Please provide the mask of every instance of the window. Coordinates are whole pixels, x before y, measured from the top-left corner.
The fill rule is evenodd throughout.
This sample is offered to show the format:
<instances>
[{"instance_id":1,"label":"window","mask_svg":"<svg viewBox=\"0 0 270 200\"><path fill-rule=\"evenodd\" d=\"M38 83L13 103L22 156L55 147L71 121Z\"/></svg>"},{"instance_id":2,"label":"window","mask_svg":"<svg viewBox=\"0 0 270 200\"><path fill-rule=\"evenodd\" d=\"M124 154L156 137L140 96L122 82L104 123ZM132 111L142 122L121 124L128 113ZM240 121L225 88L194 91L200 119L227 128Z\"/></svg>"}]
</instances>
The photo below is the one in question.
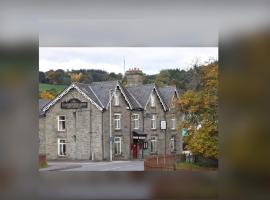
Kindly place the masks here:
<instances>
[{"instance_id":1,"label":"window","mask_svg":"<svg viewBox=\"0 0 270 200\"><path fill-rule=\"evenodd\" d=\"M115 102L114 100L115 104L113 105L118 106L119 106L119 94L116 94L115 92L114 96Z\"/></svg>"},{"instance_id":2,"label":"window","mask_svg":"<svg viewBox=\"0 0 270 200\"><path fill-rule=\"evenodd\" d=\"M150 98L151 107L155 107L155 100L154 93L151 93Z\"/></svg>"},{"instance_id":3,"label":"window","mask_svg":"<svg viewBox=\"0 0 270 200\"><path fill-rule=\"evenodd\" d=\"M171 120L171 129L174 130L176 129L176 120L177 119L173 118Z\"/></svg>"},{"instance_id":4,"label":"window","mask_svg":"<svg viewBox=\"0 0 270 200\"><path fill-rule=\"evenodd\" d=\"M58 131L65 131L66 127L66 121L65 116L58 116Z\"/></svg>"},{"instance_id":5,"label":"window","mask_svg":"<svg viewBox=\"0 0 270 200\"><path fill-rule=\"evenodd\" d=\"M120 155L121 153L121 137L116 137L114 138L115 148L115 155Z\"/></svg>"},{"instance_id":6,"label":"window","mask_svg":"<svg viewBox=\"0 0 270 200\"><path fill-rule=\"evenodd\" d=\"M156 129L156 115L153 114L151 120L151 129Z\"/></svg>"},{"instance_id":7,"label":"window","mask_svg":"<svg viewBox=\"0 0 270 200\"><path fill-rule=\"evenodd\" d=\"M175 136L172 136L170 140L170 145L172 153L174 150L175 152Z\"/></svg>"},{"instance_id":8,"label":"window","mask_svg":"<svg viewBox=\"0 0 270 200\"><path fill-rule=\"evenodd\" d=\"M157 137L156 136L152 136L150 139L150 152L152 153L156 153L157 151Z\"/></svg>"},{"instance_id":9,"label":"window","mask_svg":"<svg viewBox=\"0 0 270 200\"><path fill-rule=\"evenodd\" d=\"M121 114L114 114L115 128L116 129L121 129Z\"/></svg>"},{"instance_id":10,"label":"window","mask_svg":"<svg viewBox=\"0 0 270 200\"><path fill-rule=\"evenodd\" d=\"M135 114L133 115L134 125L134 129L139 129L139 114Z\"/></svg>"},{"instance_id":11,"label":"window","mask_svg":"<svg viewBox=\"0 0 270 200\"><path fill-rule=\"evenodd\" d=\"M58 139L58 156L65 156L66 154L66 140L62 139Z\"/></svg>"}]
</instances>

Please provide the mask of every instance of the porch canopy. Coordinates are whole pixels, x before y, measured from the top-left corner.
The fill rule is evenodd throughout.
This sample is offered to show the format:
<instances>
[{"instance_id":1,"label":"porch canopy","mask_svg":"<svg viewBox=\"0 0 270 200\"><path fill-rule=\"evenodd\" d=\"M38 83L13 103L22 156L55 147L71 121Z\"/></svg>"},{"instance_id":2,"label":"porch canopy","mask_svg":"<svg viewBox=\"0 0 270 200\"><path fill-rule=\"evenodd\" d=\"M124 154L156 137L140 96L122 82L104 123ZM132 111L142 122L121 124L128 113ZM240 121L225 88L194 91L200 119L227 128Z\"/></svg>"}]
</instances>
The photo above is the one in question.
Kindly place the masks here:
<instances>
[{"instance_id":1,"label":"porch canopy","mask_svg":"<svg viewBox=\"0 0 270 200\"><path fill-rule=\"evenodd\" d=\"M132 134L133 132L133 139L145 139L146 138L146 134L142 131L138 130L133 130Z\"/></svg>"}]
</instances>

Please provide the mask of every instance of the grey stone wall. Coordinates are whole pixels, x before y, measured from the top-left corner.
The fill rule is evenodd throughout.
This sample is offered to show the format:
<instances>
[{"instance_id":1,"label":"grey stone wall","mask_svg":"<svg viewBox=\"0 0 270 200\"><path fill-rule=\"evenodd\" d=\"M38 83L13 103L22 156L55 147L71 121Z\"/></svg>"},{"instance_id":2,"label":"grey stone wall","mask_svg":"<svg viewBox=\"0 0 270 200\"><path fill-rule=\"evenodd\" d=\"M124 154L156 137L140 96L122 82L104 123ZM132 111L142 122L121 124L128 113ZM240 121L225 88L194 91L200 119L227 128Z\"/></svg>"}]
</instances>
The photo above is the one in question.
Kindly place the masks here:
<instances>
[{"instance_id":1,"label":"grey stone wall","mask_svg":"<svg viewBox=\"0 0 270 200\"><path fill-rule=\"evenodd\" d=\"M94 160L102 160L102 115L100 111L84 97L74 89L67 94L59 101L47 111L46 116L45 124L46 148L46 154L48 159L92 159L92 151L94 154ZM61 102L68 100L72 98L76 98L83 102L88 102L88 107L81 109L61 109ZM66 140L67 146L67 155L64 157L58 157L58 151L57 140L60 138ZM66 131L58 131L58 121L57 119L58 115L64 115L66 118Z\"/></svg>"},{"instance_id":2,"label":"grey stone wall","mask_svg":"<svg viewBox=\"0 0 270 200\"><path fill-rule=\"evenodd\" d=\"M39 136L40 144L39 153L46 153L48 159L78 159L87 160L91 159L98 160L109 160L110 156L109 141L109 109L103 112L99 110L83 96L74 89L67 94L57 103L48 110L45 118L40 118L39 123ZM157 136L157 154L164 154L166 149L166 154L179 154L182 150L182 139L179 131L171 129L171 119L174 114L179 124L179 115L173 107L168 112L164 112L163 108L156 94L155 95L155 107L151 107L149 102L145 111L129 111L127 103L119 89L117 89L120 99L120 105L115 107L113 98L112 103L112 137L118 136L122 138L122 155L114 155L115 144L112 145L114 160L125 160L132 159L132 153L131 144L133 143L132 132L134 129L134 120L131 118L133 114L139 114L139 130L147 134L146 140L144 141L148 142L148 149L143 150L138 147L138 158L142 158L142 155L146 156L151 155L150 150L150 140L151 136ZM67 101L72 98L76 98L83 102L88 102L88 107L83 109L61 109L61 101ZM59 157L58 154L57 140L61 138L67 141L67 155L64 157ZM62 132L58 132L58 121L57 119L58 115L62 115L66 116L66 130ZM121 130L115 130L114 114L116 113L121 114ZM176 151L172 152L170 146L170 140L171 136L175 136L176 140ZM156 114L156 130L151 130L151 118L152 114ZM167 131L160 130L160 120L167 120Z\"/></svg>"},{"instance_id":3,"label":"grey stone wall","mask_svg":"<svg viewBox=\"0 0 270 200\"><path fill-rule=\"evenodd\" d=\"M148 149L144 150L144 154L145 156L149 155L164 154L165 152L165 131L161 130L160 128L160 124L161 120L166 120L166 116L162 106L160 102L156 93L155 91L154 93L155 103L155 107L151 107L150 102L146 105L144 123L144 130L146 134L147 132ZM151 136L156 136L157 138L157 152L153 154L153 153L150 152L150 140ZM153 114L157 115L156 116L156 129L151 129L151 119Z\"/></svg>"},{"instance_id":4,"label":"grey stone wall","mask_svg":"<svg viewBox=\"0 0 270 200\"><path fill-rule=\"evenodd\" d=\"M115 147L115 144L113 143L112 147L113 151L113 159L116 160L126 160L131 158L130 151L130 136L131 138L130 131L130 110L128 109L128 105L124 98L125 97L121 94L119 89L116 90L117 94L119 94L119 106L115 106L114 103L114 99L112 99L112 133L113 141L114 141L114 137L118 136L121 137L122 143L122 154L120 155L115 155L114 151ZM103 116L104 138L105 160L109 160L110 156L109 139L110 117L109 108L104 112ZM115 130L114 113L121 114L121 129L119 130Z\"/></svg>"},{"instance_id":5,"label":"grey stone wall","mask_svg":"<svg viewBox=\"0 0 270 200\"><path fill-rule=\"evenodd\" d=\"M40 117L39 120L39 154L46 154L46 147L45 132L45 119L47 118L43 117Z\"/></svg>"}]
</instances>

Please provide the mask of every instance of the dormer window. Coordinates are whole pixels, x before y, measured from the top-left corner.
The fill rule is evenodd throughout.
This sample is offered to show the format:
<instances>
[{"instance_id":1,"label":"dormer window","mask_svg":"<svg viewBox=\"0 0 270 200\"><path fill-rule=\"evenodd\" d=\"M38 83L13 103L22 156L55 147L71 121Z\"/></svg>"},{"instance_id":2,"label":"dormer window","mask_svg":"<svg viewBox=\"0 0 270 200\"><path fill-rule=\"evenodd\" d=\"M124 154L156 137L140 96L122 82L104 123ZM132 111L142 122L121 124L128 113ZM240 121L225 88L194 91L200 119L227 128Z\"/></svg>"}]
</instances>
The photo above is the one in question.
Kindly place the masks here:
<instances>
[{"instance_id":1,"label":"dormer window","mask_svg":"<svg viewBox=\"0 0 270 200\"><path fill-rule=\"evenodd\" d=\"M113 105L118 106L119 106L119 94L115 93L114 96L114 101L115 99L114 103L116 103Z\"/></svg>"},{"instance_id":2,"label":"dormer window","mask_svg":"<svg viewBox=\"0 0 270 200\"><path fill-rule=\"evenodd\" d=\"M155 107L155 100L154 93L151 93L150 97L150 101L151 107Z\"/></svg>"}]
</instances>

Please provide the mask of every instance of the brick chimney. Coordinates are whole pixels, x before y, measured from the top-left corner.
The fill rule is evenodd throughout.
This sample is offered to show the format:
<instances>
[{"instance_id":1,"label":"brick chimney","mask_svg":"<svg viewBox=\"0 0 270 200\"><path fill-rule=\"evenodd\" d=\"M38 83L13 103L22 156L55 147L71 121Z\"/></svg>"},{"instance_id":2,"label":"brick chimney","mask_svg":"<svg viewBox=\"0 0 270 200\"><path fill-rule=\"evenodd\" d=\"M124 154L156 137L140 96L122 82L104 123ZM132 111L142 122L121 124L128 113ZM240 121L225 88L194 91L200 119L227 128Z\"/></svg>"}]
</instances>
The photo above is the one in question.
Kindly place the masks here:
<instances>
[{"instance_id":1,"label":"brick chimney","mask_svg":"<svg viewBox=\"0 0 270 200\"><path fill-rule=\"evenodd\" d=\"M138 68L131 68L127 71L126 71L125 75L127 80L127 86L135 86L142 85L143 83L143 72Z\"/></svg>"}]
</instances>

